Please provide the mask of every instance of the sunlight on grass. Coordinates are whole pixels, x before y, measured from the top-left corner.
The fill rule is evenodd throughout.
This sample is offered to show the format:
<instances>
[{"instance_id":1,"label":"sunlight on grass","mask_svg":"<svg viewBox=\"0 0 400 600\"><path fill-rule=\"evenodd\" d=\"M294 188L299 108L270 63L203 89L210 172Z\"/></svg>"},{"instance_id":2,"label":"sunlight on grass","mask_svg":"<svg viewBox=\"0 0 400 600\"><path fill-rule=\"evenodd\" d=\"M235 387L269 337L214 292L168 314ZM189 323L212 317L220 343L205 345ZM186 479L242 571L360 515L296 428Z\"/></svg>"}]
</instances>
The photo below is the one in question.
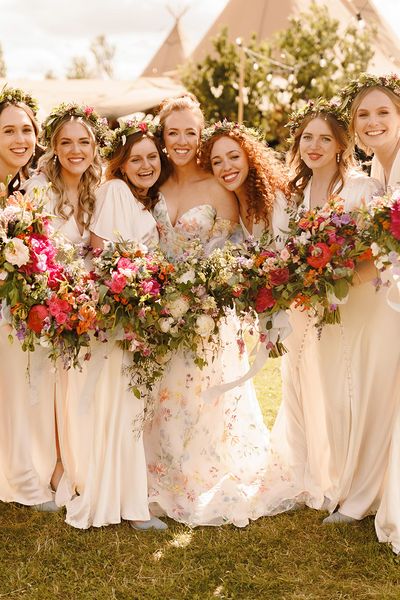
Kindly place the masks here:
<instances>
[{"instance_id":1,"label":"sunlight on grass","mask_svg":"<svg viewBox=\"0 0 400 600\"><path fill-rule=\"evenodd\" d=\"M170 546L173 546L179 548L184 548L189 545L191 541L193 536L193 532L191 531L187 531L189 532L175 534L172 539L169 543Z\"/></svg>"},{"instance_id":2,"label":"sunlight on grass","mask_svg":"<svg viewBox=\"0 0 400 600\"><path fill-rule=\"evenodd\" d=\"M0 504L0 599L21 600L350 600L399 600L399 561L387 546L377 543L372 516L355 526L345 525L327 528L320 524L325 513L312 510L303 510L261 519L242 529L229 526L190 529L167 518L169 529L165 532L135 533L128 523L85 531L76 530L64 523L64 513L44 514L10 504ZM280 359L270 359L255 378L255 388L267 424L271 428L281 397Z\"/></svg>"}]
</instances>

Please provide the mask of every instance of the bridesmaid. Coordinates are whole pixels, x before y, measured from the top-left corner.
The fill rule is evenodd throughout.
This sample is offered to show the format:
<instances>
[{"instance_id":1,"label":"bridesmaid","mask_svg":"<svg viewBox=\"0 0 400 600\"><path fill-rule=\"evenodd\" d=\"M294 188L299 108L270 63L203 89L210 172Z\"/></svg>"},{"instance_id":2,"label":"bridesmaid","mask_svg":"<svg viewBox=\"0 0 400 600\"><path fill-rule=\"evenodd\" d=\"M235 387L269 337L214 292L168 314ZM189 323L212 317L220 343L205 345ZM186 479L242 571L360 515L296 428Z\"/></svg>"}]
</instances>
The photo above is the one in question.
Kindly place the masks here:
<instances>
[{"instance_id":1,"label":"bridesmaid","mask_svg":"<svg viewBox=\"0 0 400 600\"><path fill-rule=\"evenodd\" d=\"M285 167L278 159L276 153L260 140L260 136L256 130L224 120L208 128L203 132L200 156L200 164L207 171L212 172L220 185L234 193L238 201L240 223L245 236L260 239L261 235L267 230L275 237L282 237L282 233L287 225L288 219L287 209L288 205L288 179Z\"/></svg>"},{"instance_id":2,"label":"bridesmaid","mask_svg":"<svg viewBox=\"0 0 400 600\"><path fill-rule=\"evenodd\" d=\"M364 74L360 79L352 81L342 92L343 101L350 110L350 129L355 143L370 153L374 153L371 172L389 193L400 185L400 80L394 75L377 77L373 75ZM389 459L384 484L382 500L376 515L375 526L379 541L390 543L395 553L400 553L400 423L399 397L397 392L397 412L391 442ZM399 316L392 312L394 324Z\"/></svg>"},{"instance_id":3,"label":"bridesmaid","mask_svg":"<svg viewBox=\"0 0 400 600\"><path fill-rule=\"evenodd\" d=\"M95 201L95 191L101 180L101 165L97 145L104 142L107 129L104 123L91 107L63 103L52 110L43 124L43 142L46 149L38 164L38 173L25 183L24 188L28 193L36 189L46 188L46 209L55 216L52 222L53 228L60 233L75 246L83 248L89 244L90 238L88 227L93 213ZM47 384L49 390L53 388L53 397L48 393L48 401L55 403L53 411L48 407L49 415L53 414L53 424L48 423L48 435L53 438L50 443L45 435L42 439L43 448L42 454L47 453L48 459L52 461L54 470L51 477L51 488L56 491L64 471L62 456L62 442L64 437L63 396L68 375L60 366L52 377L49 373ZM35 376L43 380L43 370ZM41 404L47 404L42 399Z\"/></svg>"},{"instance_id":4,"label":"bridesmaid","mask_svg":"<svg viewBox=\"0 0 400 600\"><path fill-rule=\"evenodd\" d=\"M49 450L54 440L54 422L48 402L47 377L42 378L37 392L43 401L35 404L31 403L31 391L25 376L28 365L28 354L23 352L16 339L12 345L8 342L9 325L3 322L0 327L0 500L8 502L17 502L40 510L53 511L57 510L50 486L50 481L56 461L55 454L50 456ZM34 154L38 131L35 115L37 110L37 102L22 90L4 87L0 92L0 182L5 188L5 193L9 194L18 189L20 185L29 175L28 167ZM31 356L31 367L34 368L37 357Z\"/></svg>"},{"instance_id":5,"label":"bridesmaid","mask_svg":"<svg viewBox=\"0 0 400 600\"><path fill-rule=\"evenodd\" d=\"M67 505L67 523L78 528L98 527L127 520L134 529L141 530L155 529L164 531L168 526L148 512L147 479L142 434L138 435L132 430L135 420L143 409L143 402L135 398L128 388L129 383L122 370L129 364L129 352L124 352L115 340L109 340L108 359L104 360L105 350L100 347L100 342L93 342L93 356L84 369L83 376L70 377L67 398L72 487L78 493ZM162 165L166 165L166 159L154 134L155 126L150 122L129 121L113 132L106 151L107 157L106 180L97 191L95 212L90 225L91 245L96 248L103 248L104 241L116 241L120 238L144 243L151 248L158 246L158 233L154 219L149 211L157 199L157 188L161 180ZM88 394L88 384L90 391L87 406L84 396Z\"/></svg>"},{"instance_id":6,"label":"bridesmaid","mask_svg":"<svg viewBox=\"0 0 400 600\"><path fill-rule=\"evenodd\" d=\"M250 382L218 397L212 402L207 402L202 395L209 387L234 380L249 369L246 356L240 357L236 341L237 322L230 314L219 330L220 351L202 370L197 367L190 352L179 351L172 358L161 381L155 403L155 416L145 432L145 443L149 482L149 497L156 510L190 526L232 523L244 527L254 515L253 499L266 463L268 444L268 435L254 391ZM172 172L160 191L160 199L152 211L160 232L160 247L172 261L179 261L196 239L212 248L215 241L220 245L238 226L238 207L235 197L221 187L217 181L198 164L197 155L204 118L197 100L189 94L175 99L169 98L162 103L159 115L163 139L170 162Z\"/></svg>"},{"instance_id":7,"label":"bridesmaid","mask_svg":"<svg viewBox=\"0 0 400 600\"><path fill-rule=\"evenodd\" d=\"M370 281L376 275L370 265L360 265L357 284L351 289L346 303L340 306L342 324L325 326L320 341L310 318L293 309L294 342L285 360L282 412L287 414L281 422L286 424L288 438L302 486L309 496L306 503L316 508L326 507L333 511L323 523L355 522L376 511L380 501L399 382L399 366L398 338L400 331L400 318L394 317L386 303L384 291L376 292ZM312 209L324 204L331 195L340 195L348 212L380 191L379 183L354 169L346 125L336 105L320 101L312 103L292 117L293 142L289 154L289 163L293 171L291 189L300 196L303 207Z\"/></svg>"}]
</instances>

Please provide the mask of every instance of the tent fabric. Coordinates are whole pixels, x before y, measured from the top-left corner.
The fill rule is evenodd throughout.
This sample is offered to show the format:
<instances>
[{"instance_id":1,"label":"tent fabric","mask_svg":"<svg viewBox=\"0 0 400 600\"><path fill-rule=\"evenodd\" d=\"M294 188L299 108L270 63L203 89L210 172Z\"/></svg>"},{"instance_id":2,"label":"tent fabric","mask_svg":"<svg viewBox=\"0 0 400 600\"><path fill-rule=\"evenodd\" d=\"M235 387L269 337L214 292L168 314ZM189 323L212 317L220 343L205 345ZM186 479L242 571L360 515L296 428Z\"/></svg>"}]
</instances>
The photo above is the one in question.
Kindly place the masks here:
<instances>
[{"instance_id":1,"label":"tent fabric","mask_svg":"<svg viewBox=\"0 0 400 600\"><path fill-rule=\"evenodd\" d=\"M163 99L170 96L175 97L183 93L185 89L181 84L168 77L141 77L134 81L87 79L32 80L24 79L14 80L0 79L0 89L6 84L13 87L21 88L30 93L38 100L40 108L39 120L43 119L53 107L62 102L70 102L74 101L94 107L98 113L111 119L137 112L146 112L159 105Z\"/></svg>"}]
</instances>

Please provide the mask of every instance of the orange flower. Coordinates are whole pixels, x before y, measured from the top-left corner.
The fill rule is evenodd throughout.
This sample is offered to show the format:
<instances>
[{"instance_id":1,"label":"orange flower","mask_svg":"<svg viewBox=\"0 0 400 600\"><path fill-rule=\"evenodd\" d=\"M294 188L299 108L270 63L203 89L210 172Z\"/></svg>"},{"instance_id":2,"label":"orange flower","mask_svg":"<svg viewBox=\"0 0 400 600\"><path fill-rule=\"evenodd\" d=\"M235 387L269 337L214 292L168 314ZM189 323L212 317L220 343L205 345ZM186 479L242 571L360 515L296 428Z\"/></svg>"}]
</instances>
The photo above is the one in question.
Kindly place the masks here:
<instances>
[{"instance_id":1,"label":"orange flower","mask_svg":"<svg viewBox=\"0 0 400 600\"><path fill-rule=\"evenodd\" d=\"M312 269L305 274L303 281L303 285L306 287L310 287L315 281L317 277L317 271Z\"/></svg>"},{"instance_id":2,"label":"orange flower","mask_svg":"<svg viewBox=\"0 0 400 600\"><path fill-rule=\"evenodd\" d=\"M372 260L373 257L371 248L367 248L362 254L358 256L357 260L360 261L365 261Z\"/></svg>"}]
</instances>

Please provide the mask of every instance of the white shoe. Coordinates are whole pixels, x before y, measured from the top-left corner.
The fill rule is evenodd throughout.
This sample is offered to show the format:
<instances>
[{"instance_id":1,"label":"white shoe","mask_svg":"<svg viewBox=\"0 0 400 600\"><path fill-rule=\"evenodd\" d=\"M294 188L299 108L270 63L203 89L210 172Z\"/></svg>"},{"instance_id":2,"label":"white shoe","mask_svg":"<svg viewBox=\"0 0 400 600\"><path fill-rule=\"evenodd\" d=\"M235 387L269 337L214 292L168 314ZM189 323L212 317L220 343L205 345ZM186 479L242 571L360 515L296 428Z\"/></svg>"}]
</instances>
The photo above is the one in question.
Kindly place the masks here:
<instances>
[{"instance_id":1,"label":"white shoe","mask_svg":"<svg viewBox=\"0 0 400 600\"><path fill-rule=\"evenodd\" d=\"M130 524L133 529L141 531L145 531L153 529L156 530L168 530L168 525L155 516L151 516L150 520L146 521L130 521Z\"/></svg>"},{"instance_id":2,"label":"white shoe","mask_svg":"<svg viewBox=\"0 0 400 600\"><path fill-rule=\"evenodd\" d=\"M355 523L359 522L359 520L354 518L347 515L344 515L338 511L333 513L327 517L323 520L323 524L327 524L348 523Z\"/></svg>"},{"instance_id":3,"label":"white shoe","mask_svg":"<svg viewBox=\"0 0 400 600\"><path fill-rule=\"evenodd\" d=\"M39 512L58 512L62 509L53 501L55 500L51 500L49 501L34 505L32 505L32 509Z\"/></svg>"}]
</instances>

